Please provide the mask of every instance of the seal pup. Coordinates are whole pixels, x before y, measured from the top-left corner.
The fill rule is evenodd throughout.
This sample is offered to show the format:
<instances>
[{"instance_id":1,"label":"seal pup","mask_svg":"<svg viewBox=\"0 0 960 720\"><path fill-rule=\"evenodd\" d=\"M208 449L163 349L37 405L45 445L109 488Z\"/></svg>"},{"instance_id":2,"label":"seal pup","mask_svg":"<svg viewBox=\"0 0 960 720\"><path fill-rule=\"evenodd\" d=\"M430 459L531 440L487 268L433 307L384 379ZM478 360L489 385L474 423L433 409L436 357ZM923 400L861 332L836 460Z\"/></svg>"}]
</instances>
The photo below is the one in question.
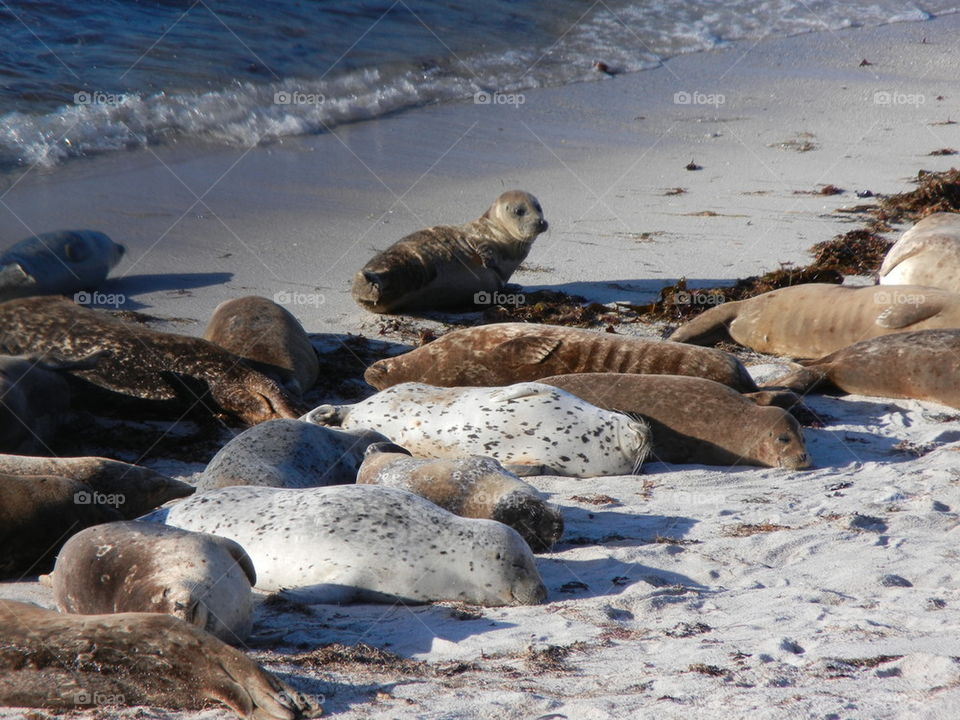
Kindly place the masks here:
<instances>
[{"instance_id":1,"label":"seal pup","mask_svg":"<svg viewBox=\"0 0 960 720\"><path fill-rule=\"evenodd\" d=\"M802 362L803 367L770 382L770 386L782 386L799 393L820 392L835 390L854 394L890 398L906 398L929 401L960 409L960 330L943 329L896 333L858 342L819 359Z\"/></svg>"},{"instance_id":2,"label":"seal pup","mask_svg":"<svg viewBox=\"0 0 960 720\"><path fill-rule=\"evenodd\" d=\"M289 311L267 298L256 296L247 296L226 301L217 306L203 334L204 339L214 343L256 365L257 369L279 380L283 386L298 396L312 388L319 374L319 361L316 352L300 322Z\"/></svg>"},{"instance_id":3,"label":"seal pup","mask_svg":"<svg viewBox=\"0 0 960 720\"><path fill-rule=\"evenodd\" d=\"M21 240L0 254L0 301L27 296L59 294L67 295L97 287L125 254L125 248L102 233L89 230L76 230L45 233Z\"/></svg>"},{"instance_id":4,"label":"seal pup","mask_svg":"<svg viewBox=\"0 0 960 720\"><path fill-rule=\"evenodd\" d=\"M759 352L798 358L818 358L864 339L913 330L960 327L960 295L944 290L919 286L875 286L855 287L827 284L805 284L776 290L748 299L715 306L677 329L670 339L703 346L729 339Z\"/></svg>"},{"instance_id":5,"label":"seal pup","mask_svg":"<svg viewBox=\"0 0 960 720\"><path fill-rule=\"evenodd\" d=\"M709 380L683 376L588 373L562 375L541 379L542 383L563 389L599 407L642 416L651 426L653 447L650 454L658 460L674 463L695 463L713 465L752 465L798 469L809 467L810 463L801 427L795 418L783 408L771 405L762 406L728 387Z\"/></svg>"},{"instance_id":6,"label":"seal pup","mask_svg":"<svg viewBox=\"0 0 960 720\"><path fill-rule=\"evenodd\" d=\"M152 400L175 400L179 408L205 407L212 412L223 412L249 425L279 417L298 417L297 402L273 380L245 365L241 358L203 339L158 331L142 326L128 323L57 297L39 297L13 300L0 304L0 350L10 354L37 353L63 362L97 357L95 367L77 374L96 385L125 395Z\"/></svg>"},{"instance_id":7,"label":"seal pup","mask_svg":"<svg viewBox=\"0 0 960 720\"><path fill-rule=\"evenodd\" d=\"M404 449L390 443L374 443L367 448L366 455L357 475L356 484L370 484L406 490L429 500L439 506L462 517L491 519L512 527L521 535L534 552L548 551L563 533L563 518L558 509L548 504L537 490L506 469L493 458L476 455L462 458L442 459L413 458Z\"/></svg>"},{"instance_id":8,"label":"seal pup","mask_svg":"<svg viewBox=\"0 0 960 720\"><path fill-rule=\"evenodd\" d=\"M757 387L742 363L732 355L718 350L701 348L696 350L682 344L575 328L529 323L501 323L452 331L425 345L402 355L381 360L371 365L363 375L367 383L380 390L402 382L422 382L437 386L496 386L537 380L541 378L565 373L606 372L689 375L708 378L744 392L756 391Z\"/></svg>"},{"instance_id":9,"label":"seal pup","mask_svg":"<svg viewBox=\"0 0 960 720\"><path fill-rule=\"evenodd\" d=\"M124 496L116 506L125 519L132 519L168 501L185 497L195 492L195 488L190 484L174 479L148 468L111 459L93 456L58 458L0 454L0 474L14 476L53 476L74 480L103 495Z\"/></svg>"},{"instance_id":10,"label":"seal pup","mask_svg":"<svg viewBox=\"0 0 960 720\"><path fill-rule=\"evenodd\" d=\"M251 485L287 488L303 488L354 483L364 458L364 451L373 443L387 441L386 436L367 429L346 430L321 426L296 420L278 419L259 424L242 432L225 445L209 462L198 484L205 490L237 485Z\"/></svg>"},{"instance_id":11,"label":"seal pup","mask_svg":"<svg viewBox=\"0 0 960 720\"><path fill-rule=\"evenodd\" d=\"M145 520L227 537L241 544L255 563L258 589L272 591L291 589L286 595L306 602L339 604L354 601L426 603L436 601L458 601L491 606L534 604L544 601L546 592L529 547L514 529L490 520L461 518L414 494L391 488L363 484L295 490L260 487L231 487L209 492L147 515Z\"/></svg>"},{"instance_id":12,"label":"seal pup","mask_svg":"<svg viewBox=\"0 0 960 720\"><path fill-rule=\"evenodd\" d=\"M638 471L651 446L649 426L624 414L598 408L563 390L533 382L500 387L462 387L440 388L420 383L403 383L386 389L356 404L339 406L321 405L302 419L319 424L374 429L418 456L433 458L458 458L468 454L482 454L493 458L518 475L548 474L575 477L586 477L633 474Z\"/></svg>"},{"instance_id":13,"label":"seal pup","mask_svg":"<svg viewBox=\"0 0 960 720\"><path fill-rule=\"evenodd\" d=\"M32 454L38 452L51 453L50 447L70 408L71 388L58 369L57 364L46 363L37 358L22 356L0 356L0 452Z\"/></svg>"},{"instance_id":14,"label":"seal pup","mask_svg":"<svg viewBox=\"0 0 960 720\"><path fill-rule=\"evenodd\" d=\"M274 676L244 654L197 627L169 615L153 613L126 613L95 615L70 615L11 600L0 599L0 706L65 710L91 709L107 705L135 706L140 705L178 710L200 710L216 700L232 709L239 717L251 720L293 720L320 715L320 707Z\"/></svg>"},{"instance_id":15,"label":"seal pup","mask_svg":"<svg viewBox=\"0 0 960 720\"><path fill-rule=\"evenodd\" d=\"M404 310L460 307L474 303L476 294L500 291L528 254L536 237L548 229L540 204L534 196L524 191L514 190L501 194L487 211L478 219L460 226L436 226L407 235L371 259L354 277L352 295L360 306L377 313L392 313Z\"/></svg>"},{"instance_id":16,"label":"seal pup","mask_svg":"<svg viewBox=\"0 0 960 720\"><path fill-rule=\"evenodd\" d=\"M960 292L960 214L950 213L935 213L925 217L905 232L889 250L879 271L879 281L881 285L920 285L940 288L953 292Z\"/></svg>"},{"instance_id":17,"label":"seal pup","mask_svg":"<svg viewBox=\"0 0 960 720\"><path fill-rule=\"evenodd\" d=\"M242 547L232 540L207 534L191 532L159 524L133 521L107 523L88 528L72 536L59 552L52 576L53 599L61 612L92 614L127 612L167 613L203 629L229 644L239 644L249 635L252 625L252 586L257 582L254 566Z\"/></svg>"}]
</instances>

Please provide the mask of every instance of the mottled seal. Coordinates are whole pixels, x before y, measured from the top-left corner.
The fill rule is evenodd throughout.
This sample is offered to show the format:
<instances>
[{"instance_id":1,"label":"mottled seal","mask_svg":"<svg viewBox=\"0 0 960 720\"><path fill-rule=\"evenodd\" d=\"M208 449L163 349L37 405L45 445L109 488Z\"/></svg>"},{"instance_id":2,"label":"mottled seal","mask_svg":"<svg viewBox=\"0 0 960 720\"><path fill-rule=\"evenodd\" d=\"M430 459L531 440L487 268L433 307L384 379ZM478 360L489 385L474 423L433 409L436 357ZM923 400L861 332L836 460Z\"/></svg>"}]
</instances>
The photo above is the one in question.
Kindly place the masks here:
<instances>
[{"instance_id":1,"label":"mottled seal","mask_svg":"<svg viewBox=\"0 0 960 720\"><path fill-rule=\"evenodd\" d=\"M804 367L767 384L773 386L783 386L800 393L838 389L847 393L881 397L926 400L960 409L960 330L927 330L890 334L855 343L819 359L803 362Z\"/></svg>"},{"instance_id":2,"label":"mottled seal","mask_svg":"<svg viewBox=\"0 0 960 720\"><path fill-rule=\"evenodd\" d=\"M248 424L253 424L278 417L298 417L296 401L273 380L247 366L241 358L203 339L159 331L122 321L58 297L39 297L13 300L0 304L0 350L9 354L37 353L61 361L97 358L95 368L77 374L101 387L127 395L144 399L176 401L179 417L184 408L206 407L213 412L224 412Z\"/></svg>"},{"instance_id":3,"label":"mottled seal","mask_svg":"<svg viewBox=\"0 0 960 720\"><path fill-rule=\"evenodd\" d=\"M391 443L375 443L367 448L366 457L357 475L357 483L392 487L412 492L455 514L465 517L496 520L514 528L523 537L534 552L547 551L563 533L563 519L559 510L547 503L537 490L508 471L493 458L478 456L450 459L413 458Z\"/></svg>"},{"instance_id":4,"label":"mottled seal","mask_svg":"<svg viewBox=\"0 0 960 720\"><path fill-rule=\"evenodd\" d=\"M878 286L854 287L826 284L804 284L776 290L745 300L727 303L712 308L677 329L671 336L672 340L700 345L732 340L756 351L798 358L817 358L864 339L912 330L960 327L960 295L943 290L919 286Z\"/></svg>"},{"instance_id":5,"label":"mottled seal","mask_svg":"<svg viewBox=\"0 0 960 720\"><path fill-rule=\"evenodd\" d=\"M387 441L386 437L376 432L364 429L347 430L325 427L297 420L279 419L262 423L246 430L231 440L211 459L198 484L205 490L236 485L252 485L288 488L301 488L354 483L366 449L371 443Z\"/></svg>"},{"instance_id":6,"label":"mottled seal","mask_svg":"<svg viewBox=\"0 0 960 720\"><path fill-rule=\"evenodd\" d=\"M45 233L22 240L0 254L0 300L29 296L57 294L72 294L80 290L93 289L105 280L109 272L123 257L126 249L102 233L89 230L76 230Z\"/></svg>"},{"instance_id":7,"label":"mottled seal","mask_svg":"<svg viewBox=\"0 0 960 720\"><path fill-rule=\"evenodd\" d=\"M61 612L92 614L123 612L152 612L167 613L206 630L225 642L236 645L246 639L252 627L252 586L257 582L253 564L241 546L229 539L158 524L134 521L107 523L88 528L71 537L59 552L52 576L53 599Z\"/></svg>"},{"instance_id":8,"label":"mottled seal","mask_svg":"<svg viewBox=\"0 0 960 720\"><path fill-rule=\"evenodd\" d=\"M141 705L182 710L199 710L218 700L248 720L289 720L319 716L320 708L242 653L195 626L169 615L150 613L123 613L103 615L69 615L10 600L0 600L0 706L77 710L113 705L132 706Z\"/></svg>"},{"instance_id":9,"label":"mottled seal","mask_svg":"<svg viewBox=\"0 0 960 720\"><path fill-rule=\"evenodd\" d=\"M0 452L32 454L38 452L51 453L50 445L61 426L70 407L70 387L55 365L51 365L36 358L21 356L0 356Z\"/></svg>"},{"instance_id":10,"label":"mottled seal","mask_svg":"<svg viewBox=\"0 0 960 720\"><path fill-rule=\"evenodd\" d=\"M640 415L650 423L653 443L651 456L666 462L720 465L754 465L795 469L808 467L810 463L800 425L785 409L773 406L758 406L754 401L730 388L709 380L684 376L590 373L561 375L543 379L538 382L564 389L599 407Z\"/></svg>"},{"instance_id":11,"label":"mottled seal","mask_svg":"<svg viewBox=\"0 0 960 720\"><path fill-rule=\"evenodd\" d=\"M434 309L472 305L476 293L500 291L529 252L535 237L549 229L540 205L534 196L526 192L514 190L503 193L479 219L459 226L435 226L406 236L372 258L356 275L353 282L353 297L361 307L381 314L413 309Z\"/></svg>"},{"instance_id":12,"label":"mottled seal","mask_svg":"<svg viewBox=\"0 0 960 720\"><path fill-rule=\"evenodd\" d=\"M879 271L879 282L883 285L918 285L934 287L960 293L960 214L948 213L934 213L922 219L904 233L901 237L889 250Z\"/></svg>"},{"instance_id":13,"label":"mottled seal","mask_svg":"<svg viewBox=\"0 0 960 720\"><path fill-rule=\"evenodd\" d=\"M405 602L459 601L492 606L540 603L547 595L529 547L515 530L495 521L461 518L414 494L390 488L363 484L296 490L256 487L230 487L204 494L150 514L143 519L230 538L240 543L253 559L260 589L273 591L290 588L293 597L317 603L343 603L352 601Z\"/></svg>"},{"instance_id":14,"label":"mottled seal","mask_svg":"<svg viewBox=\"0 0 960 720\"><path fill-rule=\"evenodd\" d=\"M117 501L113 506L126 519L132 519L170 500L186 497L196 491L193 486L144 467L102 457L70 457L66 458L38 457L0 454L0 474L8 476L50 476L68 479L82 484L88 493L97 493L89 498L89 504L97 504L106 495Z\"/></svg>"},{"instance_id":15,"label":"mottled seal","mask_svg":"<svg viewBox=\"0 0 960 720\"><path fill-rule=\"evenodd\" d=\"M346 427L375 429L418 456L455 458L470 454L482 454L498 460L511 471L521 475L544 474L583 477L632 474L638 471L650 448L650 431L647 425L624 414L598 408L563 390L537 383L520 383L504 387L464 387L440 388L420 383L404 383L385 389L357 404L340 406L321 405L303 417L307 421Z\"/></svg>"},{"instance_id":16,"label":"mottled seal","mask_svg":"<svg viewBox=\"0 0 960 720\"><path fill-rule=\"evenodd\" d=\"M529 323L502 323L452 331L428 344L402 355L378 361L367 369L363 378L373 387L381 389L403 382L422 382L437 386L493 386L532 381L557 374L591 372L609 372L688 375L708 378L745 392L756 391L757 387L743 365L734 356L718 350L702 348L694 350L682 344L582 329Z\"/></svg>"},{"instance_id":17,"label":"mottled seal","mask_svg":"<svg viewBox=\"0 0 960 720\"><path fill-rule=\"evenodd\" d=\"M299 395L311 388L317 380L319 365L317 354L301 324L289 311L267 298L256 296L247 296L222 302L215 310L203 334L204 338L249 361L259 364L257 369L279 378L286 388Z\"/></svg>"}]
</instances>

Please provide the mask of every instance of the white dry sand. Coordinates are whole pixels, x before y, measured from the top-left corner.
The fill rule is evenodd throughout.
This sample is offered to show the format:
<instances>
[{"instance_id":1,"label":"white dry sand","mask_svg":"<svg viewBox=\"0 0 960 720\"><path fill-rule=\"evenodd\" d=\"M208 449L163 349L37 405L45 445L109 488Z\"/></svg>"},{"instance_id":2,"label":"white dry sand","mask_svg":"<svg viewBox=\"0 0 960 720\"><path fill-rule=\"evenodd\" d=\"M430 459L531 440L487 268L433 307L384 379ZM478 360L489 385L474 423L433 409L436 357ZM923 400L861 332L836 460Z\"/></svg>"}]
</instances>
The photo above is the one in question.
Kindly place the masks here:
<instances>
[{"instance_id":1,"label":"white dry sand","mask_svg":"<svg viewBox=\"0 0 960 720\"><path fill-rule=\"evenodd\" d=\"M35 170L0 192L0 235L13 238L63 227L95 227L130 245L129 257L102 290L126 295L124 308L195 320L179 328L197 335L217 302L247 293L300 299L290 306L311 333L358 333L397 341L388 324L356 308L349 298L349 277L377 249L422 226L474 219L504 189L523 187L539 196L552 229L538 241L517 284L574 291L600 301L647 301L663 285L685 275L692 285L720 283L808 259L806 248L855 226L835 209L859 203L853 191L902 192L919 169L946 170L953 158L927 156L932 150L960 145L960 100L956 71L960 16L926 22L733 45L724 50L673 59L657 70L587 84L528 92L520 107L464 104L427 108L250 151L178 146L75 163L48 177ZM807 471L648 464L640 477L532 480L563 508L568 528L560 545L537 562L551 594L543 606L499 609L370 605L260 611L251 652L302 691L324 696L327 714L339 718L524 719L679 718L956 718L960 695L960 573L955 568L960 496L960 411L926 403L852 397L809 399L828 424L805 432L815 467ZM312 665L288 657L332 643L360 642L388 650L411 662ZM229 716L221 709L192 713L103 708L97 717L200 719ZM49 594L35 582L0 585L0 595L50 603ZM846 189L842 195L795 194L827 184ZM677 92L717 103L675 104ZM753 368L761 378L777 370L769 364ZM0 710L0 718L21 717L21 710ZM626 332L660 332L630 325Z\"/></svg>"}]
</instances>

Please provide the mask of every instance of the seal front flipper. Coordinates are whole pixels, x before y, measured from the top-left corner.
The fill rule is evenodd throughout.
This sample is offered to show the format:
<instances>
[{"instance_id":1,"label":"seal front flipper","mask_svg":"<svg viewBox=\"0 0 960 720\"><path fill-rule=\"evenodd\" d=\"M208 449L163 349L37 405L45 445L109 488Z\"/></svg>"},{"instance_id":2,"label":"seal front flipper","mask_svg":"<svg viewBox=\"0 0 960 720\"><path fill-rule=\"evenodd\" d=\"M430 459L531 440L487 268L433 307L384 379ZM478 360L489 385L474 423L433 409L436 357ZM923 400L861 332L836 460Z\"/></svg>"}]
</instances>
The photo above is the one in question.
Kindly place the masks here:
<instances>
[{"instance_id":1,"label":"seal front flipper","mask_svg":"<svg viewBox=\"0 0 960 720\"><path fill-rule=\"evenodd\" d=\"M820 366L801 367L779 378L771 380L765 385L765 389L784 388L800 395L833 386L829 381L829 365Z\"/></svg>"},{"instance_id":2,"label":"seal front flipper","mask_svg":"<svg viewBox=\"0 0 960 720\"><path fill-rule=\"evenodd\" d=\"M14 290L22 292L31 287L36 286L36 279L27 273L19 263L0 264L0 299L6 299L9 293Z\"/></svg>"},{"instance_id":3,"label":"seal front flipper","mask_svg":"<svg viewBox=\"0 0 960 720\"><path fill-rule=\"evenodd\" d=\"M559 392L556 388L538 383L528 382L524 383L518 383L511 385L492 391L489 396L490 401L495 403L506 402L526 397L541 396L554 396Z\"/></svg>"},{"instance_id":4,"label":"seal front flipper","mask_svg":"<svg viewBox=\"0 0 960 720\"><path fill-rule=\"evenodd\" d=\"M935 297L929 297L921 294L916 296L915 302L902 302L886 307L877 317L875 322L879 326L886 329L902 329L931 318L939 314L944 309L944 305L940 299Z\"/></svg>"},{"instance_id":5,"label":"seal front flipper","mask_svg":"<svg viewBox=\"0 0 960 720\"><path fill-rule=\"evenodd\" d=\"M340 406L325 404L317 407L299 418L299 420L323 426L341 426L349 413L350 406L346 405Z\"/></svg>"},{"instance_id":6,"label":"seal front flipper","mask_svg":"<svg viewBox=\"0 0 960 720\"><path fill-rule=\"evenodd\" d=\"M561 345L562 340L555 337L531 335L505 341L499 344L496 349L504 359L508 359L512 365L530 365L542 363Z\"/></svg>"}]
</instances>

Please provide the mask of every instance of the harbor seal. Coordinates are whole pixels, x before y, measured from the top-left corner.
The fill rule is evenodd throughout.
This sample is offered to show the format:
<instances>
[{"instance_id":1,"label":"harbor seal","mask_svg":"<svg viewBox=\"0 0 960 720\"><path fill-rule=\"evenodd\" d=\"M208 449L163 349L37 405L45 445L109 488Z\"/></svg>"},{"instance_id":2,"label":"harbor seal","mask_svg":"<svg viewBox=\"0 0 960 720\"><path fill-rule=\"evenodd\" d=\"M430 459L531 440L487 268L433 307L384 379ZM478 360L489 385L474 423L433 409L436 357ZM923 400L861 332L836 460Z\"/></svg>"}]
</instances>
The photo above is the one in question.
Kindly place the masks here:
<instances>
[{"instance_id":1,"label":"harbor seal","mask_svg":"<svg viewBox=\"0 0 960 720\"><path fill-rule=\"evenodd\" d=\"M386 437L376 432L364 429L348 430L325 427L297 420L279 419L262 423L246 430L227 443L209 462L198 484L205 490L237 485L251 485L287 488L303 488L354 483L364 458L364 452L371 443L387 441Z\"/></svg>"},{"instance_id":2,"label":"harbor seal","mask_svg":"<svg viewBox=\"0 0 960 720\"><path fill-rule=\"evenodd\" d=\"M691 375L714 380L744 392L756 391L757 387L742 363L732 355L718 350L702 348L694 350L682 344L582 329L529 323L503 323L456 330L408 353L378 361L368 368L364 376L367 383L380 390L402 382L422 382L437 386L494 386L538 380L543 377L569 373L602 372Z\"/></svg>"},{"instance_id":3,"label":"harbor seal","mask_svg":"<svg viewBox=\"0 0 960 720\"><path fill-rule=\"evenodd\" d=\"M658 460L674 463L696 463L712 465L751 465L800 469L810 466L802 430L797 420L781 407L762 406L728 387L709 380L684 376L590 373L559 375L538 381L565 390L599 407L642 416L651 426L653 447L650 454Z\"/></svg>"},{"instance_id":4,"label":"harbor seal","mask_svg":"<svg viewBox=\"0 0 960 720\"><path fill-rule=\"evenodd\" d=\"M893 333L914 330L960 327L960 295L944 290L919 286L876 286L854 287L829 284L805 284L776 290L745 300L718 305L678 328L670 340L699 345L731 340L760 352L797 358L819 358L861 340Z\"/></svg>"},{"instance_id":5,"label":"harbor seal","mask_svg":"<svg viewBox=\"0 0 960 720\"><path fill-rule=\"evenodd\" d=\"M227 643L236 645L245 640L252 627L252 587L256 582L254 566L242 547L232 540L207 534L191 532L159 524L133 521L107 523L88 528L72 536L59 552L52 576L53 599L61 612L92 614L124 612L150 612L170 614L205 630Z\"/></svg>"},{"instance_id":6,"label":"harbor seal","mask_svg":"<svg viewBox=\"0 0 960 720\"><path fill-rule=\"evenodd\" d=\"M100 387L129 396L152 400L173 401L178 419L185 409L201 407L212 413L225 413L249 425L279 417L297 417L301 414L295 400L273 380L245 365L241 358L203 339L158 331L139 325L124 322L105 314L79 306L61 297L39 297L11 300L0 304L0 351L10 354L36 353L61 361L72 361L97 357L95 367L77 374Z\"/></svg>"},{"instance_id":7,"label":"harbor seal","mask_svg":"<svg viewBox=\"0 0 960 720\"><path fill-rule=\"evenodd\" d=\"M280 381L283 386L298 396L312 388L318 378L319 364L317 354L300 322L287 310L269 299L257 296L246 296L226 301L217 306L203 334L203 338L247 360L258 369Z\"/></svg>"},{"instance_id":8,"label":"harbor seal","mask_svg":"<svg viewBox=\"0 0 960 720\"><path fill-rule=\"evenodd\" d=\"M240 543L253 559L259 589L273 591L292 589L284 595L309 602L336 604L357 601L423 603L437 601L457 601L493 606L541 603L547 595L529 547L514 529L493 521L458 517L422 498L405 491L369 485L348 485L297 490L259 487L231 487L206 493L145 516L146 520L228 537Z\"/></svg>"},{"instance_id":9,"label":"harbor seal","mask_svg":"<svg viewBox=\"0 0 960 720\"><path fill-rule=\"evenodd\" d=\"M538 200L527 192L513 190L501 194L489 209L477 220L458 226L436 226L407 235L371 259L354 277L352 295L360 306L377 313L393 313L405 310L457 307L474 304L476 294L500 291L529 252L536 237L549 229Z\"/></svg>"},{"instance_id":10,"label":"harbor seal","mask_svg":"<svg viewBox=\"0 0 960 720\"><path fill-rule=\"evenodd\" d=\"M37 358L22 356L0 356L0 452L32 454L37 452L52 453L50 447L70 408L70 386L56 367Z\"/></svg>"},{"instance_id":11,"label":"harbor seal","mask_svg":"<svg viewBox=\"0 0 960 720\"><path fill-rule=\"evenodd\" d=\"M819 392L834 390L861 395L892 398L906 398L929 401L960 408L960 331L945 329L896 333L861 341L816 360L804 361L802 368L769 382L770 386L783 386L800 393Z\"/></svg>"},{"instance_id":12,"label":"harbor seal","mask_svg":"<svg viewBox=\"0 0 960 720\"><path fill-rule=\"evenodd\" d=\"M125 248L102 233L89 230L47 232L21 240L0 254L0 301L27 296L62 294L66 295L95 288L105 280L109 272L125 254Z\"/></svg>"},{"instance_id":13,"label":"harbor seal","mask_svg":"<svg viewBox=\"0 0 960 720\"><path fill-rule=\"evenodd\" d=\"M888 251L879 272L880 285L918 285L935 287L954 292L960 292L960 214L950 213L934 213L922 219L904 233L901 237Z\"/></svg>"},{"instance_id":14,"label":"harbor seal","mask_svg":"<svg viewBox=\"0 0 960 720\"><path fill-rule=\"evenodd\" d=\"M0 598L0 706L64 710L92 709L107 705L132 706L140 705L178 710L201 710L214 700L227 706L247 720L293 720L320 715L320 707L271 674L243 653L202 630L175 617L152 613L124 613L100 615L66 615L25 603Z\"/></svg>"},{"instance_id":15,"label":"harbor seal","mask_svg":"<svg viewBox=\"0 0 960 720\"><path fill-rule=\"evenodd\" d=\"M508 471L493 458L478 456L450 459L414 458L390 443L374 443L367 448L365 459L358 472L356 483L391 487L412 492L457 515L470 518L484 518L498 521L515 529L535 552L547 551L558 541L563 531L563 518L558 509L548 504L537 490Z\"/></svg>"},{"instance_id":16,"label":"harbor seal","mask_svg":"<svg viewBox=\"0 0 960 720\"><path fill-rule=\"evenodd\" d=\"M649 426L624 414L598 408L563 390L537 383L520 383L504 387L464 387L440 388L420 383L404 383L385 389L357 404L340 406L321 405L302 418L320 424L377 430L418 456L434 458L456 458L471 454L482 454L494 458L518 475L548 474L577 477L622 475L637 473L651 446Z\"/></svg>"},{"instance_id":17,"label":"harbor seal","mask_svg":"<svg viewBox=\"0 0 960 720\"><path fill-rule=\"evenodd\" d=\"M27 456L0 454L0 475L25 477L36 476L50 476L72 480L83 485L89 494L88 503L98 504L99 496L111 496L116 502L114 506L124 519L133 519L171 500L187 497L196 491L190 484L174 479L148 468L102 457L72 457L64 458Z\"/></svg>"}]
</instances>

